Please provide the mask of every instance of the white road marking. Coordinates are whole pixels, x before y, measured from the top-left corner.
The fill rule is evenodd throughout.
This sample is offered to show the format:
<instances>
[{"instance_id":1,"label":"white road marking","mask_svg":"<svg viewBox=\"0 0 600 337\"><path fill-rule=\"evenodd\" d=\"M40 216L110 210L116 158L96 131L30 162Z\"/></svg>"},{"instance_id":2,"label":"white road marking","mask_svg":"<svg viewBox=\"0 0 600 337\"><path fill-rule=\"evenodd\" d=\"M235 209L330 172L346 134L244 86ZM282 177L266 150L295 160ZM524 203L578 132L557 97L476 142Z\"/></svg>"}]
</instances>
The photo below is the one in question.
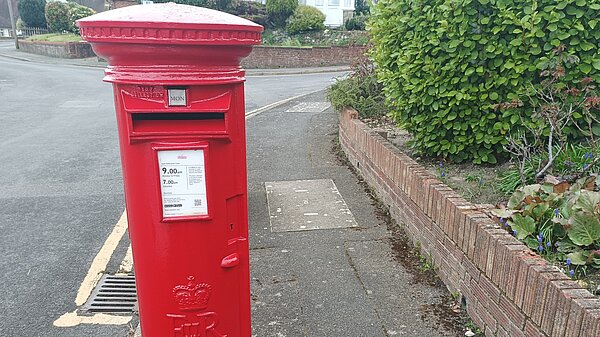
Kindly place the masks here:
<instances>
[{"instance_id":1,"label":"white road marking","mask_svg":"<svg viewBox=\"0 0 600 337\"><path fill-rule=\"evenodd\" d=\"M129 273L132 271L133 265L132 248L130 244L129 246L125 256L120 265L119 270L120 273Z\"/></svg>"},{"instance_id":2,"label":"white road marking","mask_svg":"<svg viewBox=\"0 0 600 337\"><path fill-rule=\"evenodd\" d=\"M127 215L124 211L115 227L94 259L77 293L75 303L77 307L83 305L89 297L93 289L97 284L111 257L124 234L127 228ZM53 325L59 327L66 327L75 326L81 324L126 324L133 318L130 316L116 316L104 314L97 314L90 316L79 316L76 311L66 313L54 321Z\"/></svg>"},{"instance_id":3,"label":"white road marking","mask_svg":"<svg viewBox=\"0 0 600 337\"><path fill-rule=\"evenodd\" d=\"M316 93L325 89L320 89L318 90L317 90L302 94L295 96L282 100L275 102L254 110L250 111L245 114L245 119L248 119L257 115L263 112L277 107L296 99Z\"/></svg>"},{"instance_id":4,"label":"white road marking","mask_svg":"<svg viewBox=\"0 0 600 337\"><path fill-rule=\"evenodd\" d=\"M133 316L120 316L104 314L95 314L91 316L80 316L75 312L71 312L63 315L61 317L54 321L54 326L59 327L71 327L76 326L80 324L88 324L111 325L122 325L126 324L130 322Z\"/></svg>"}]
</instances>

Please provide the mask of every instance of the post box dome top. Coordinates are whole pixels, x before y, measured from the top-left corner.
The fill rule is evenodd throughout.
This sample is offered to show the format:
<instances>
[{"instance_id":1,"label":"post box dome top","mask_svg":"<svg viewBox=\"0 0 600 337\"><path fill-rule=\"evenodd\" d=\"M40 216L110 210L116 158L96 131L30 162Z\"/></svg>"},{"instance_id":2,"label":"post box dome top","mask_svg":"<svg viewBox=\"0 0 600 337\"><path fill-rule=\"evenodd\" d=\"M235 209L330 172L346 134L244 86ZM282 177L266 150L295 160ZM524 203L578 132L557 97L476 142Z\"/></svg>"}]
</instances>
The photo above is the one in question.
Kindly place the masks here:
<instances>
[{"instance_id":1,"label":"post box dome top","mask_svg":"<svg viewBox=\"0 0 600 337\"><path fill-rule=\"evenodd\" d=\"M90 42L109 42L175 44L247 45L259 44L263 27L251 21L229 14L206 8L172 3L159 3L161 4L136 5L103 12L84 18L77 21L83 39Z\"/></svg>"}]
</instances>

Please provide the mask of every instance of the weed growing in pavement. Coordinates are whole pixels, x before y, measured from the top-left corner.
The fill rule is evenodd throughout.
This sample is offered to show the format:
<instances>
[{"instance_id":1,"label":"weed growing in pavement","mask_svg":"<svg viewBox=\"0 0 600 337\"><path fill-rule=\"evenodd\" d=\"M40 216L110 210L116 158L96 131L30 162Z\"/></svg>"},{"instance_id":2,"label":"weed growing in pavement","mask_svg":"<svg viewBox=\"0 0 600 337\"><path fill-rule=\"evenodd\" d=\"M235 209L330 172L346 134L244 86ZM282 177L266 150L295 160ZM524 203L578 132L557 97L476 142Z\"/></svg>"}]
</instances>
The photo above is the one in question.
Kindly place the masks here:
<instances>
[{"instance_id":1,"label":"weed growing in pavement","mask_svg":"<svg viewBox=\"0 0 600 337\"><path fill-rule=\"evenodd\" d=\"M465 325L464 327L466 331L470 331L474 334L469 336L483 336L483 332L473 321L469 319L469 320Z\"/></svg>"},{"instance_id":2,"label":"weed growing in pavement","mask_svg":"<svg viewBox=\"0 0 600 337\"><path fill-rule=\"evenodd\" d=\"M431 270L436 271L435 265L433 262L431 255L429 253L427 256L423 256L421 253L419 256L420 264L420 268L424 271L429 271Z\"/></svg>"}]
</instances>

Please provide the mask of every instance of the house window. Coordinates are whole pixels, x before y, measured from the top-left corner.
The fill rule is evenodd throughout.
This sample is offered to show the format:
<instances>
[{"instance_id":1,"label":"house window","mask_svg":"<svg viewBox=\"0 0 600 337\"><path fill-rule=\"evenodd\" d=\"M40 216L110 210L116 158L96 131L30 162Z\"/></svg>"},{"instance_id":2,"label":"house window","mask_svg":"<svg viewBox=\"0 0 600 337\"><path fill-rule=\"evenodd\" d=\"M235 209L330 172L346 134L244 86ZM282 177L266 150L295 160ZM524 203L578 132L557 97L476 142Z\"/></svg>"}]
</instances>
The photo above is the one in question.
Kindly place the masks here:
<instances>
[{"instance_id":1,"label":"house window","mask_svg":"<svg viewBox=\"0 0 600 337\"><path fill-rule=\"evenodd\" d=\"M352 0L344 0L344 7L348 8L352 7Z\"/></svg>"},{"instance_id":2,"label":"house window","mask_svg":"<svg viewBox=\"0 0 600 337\"><path fill-rule=\"evenodd\" d=\"M324 4L324 0L316 0L315 3L316 6L323 6Z\"/></svg>"},{"instance_id":3,"label":"house window","mask_svg":"<svg viewBox=\"0 0 600 337\"><path fill-rule=\"evenodd\" d=\"M328 2L329 6L339 6L340 3L339 0L329 0Z\"/></svg>"},{"instance_id":4,"label":"house window","mask_svg":"<svg viewBox=\"0 0 600 337\"><path fill-rule=\"evenodd\" d=\"M306 5L306 0L299 0L299 4L304 5Z\"/></svg>"}]
</instances>

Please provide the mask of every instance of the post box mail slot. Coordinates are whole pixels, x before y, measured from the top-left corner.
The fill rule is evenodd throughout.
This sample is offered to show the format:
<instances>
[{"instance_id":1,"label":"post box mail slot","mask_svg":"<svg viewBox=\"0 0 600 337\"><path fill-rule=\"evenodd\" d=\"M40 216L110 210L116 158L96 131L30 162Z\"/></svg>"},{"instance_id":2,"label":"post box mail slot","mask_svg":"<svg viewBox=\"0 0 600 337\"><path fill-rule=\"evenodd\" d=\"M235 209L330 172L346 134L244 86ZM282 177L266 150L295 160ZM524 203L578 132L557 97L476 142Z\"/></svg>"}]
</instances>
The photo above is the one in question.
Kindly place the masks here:
<instances>
[{"instance_id":1,"label":"post box mail slot","mask_svg":"<svg viewBox=\"0 0 600 337\"><path fill-rule=\"evenodd\" d=\"M184 132L186 135L201 134L219 134L226 135L225 113L183 113L179 112L165 113L147 112L149 113L131 113L131 121L130 138L147 138L147 136L166 135L180 135Z\"/></svg>"},{"instance_id":2,"label":"post box mail slot","mask_svg":"<svg viewBox=\"0 0 600 337\"><path fill-rule=\"evenodd\" d=\"M78 21L82 37L91 43L94 52L108 61L105 80L113 84L114 96L122 161L129 234L132 246L141 325L144 337L251 337L245 139L244 72L240 67L240 60L249 54L253 44L259 44L262 27L244 19L204 8L167 3L134 6L103 12Z\"/></svg>"}]
</instances>

